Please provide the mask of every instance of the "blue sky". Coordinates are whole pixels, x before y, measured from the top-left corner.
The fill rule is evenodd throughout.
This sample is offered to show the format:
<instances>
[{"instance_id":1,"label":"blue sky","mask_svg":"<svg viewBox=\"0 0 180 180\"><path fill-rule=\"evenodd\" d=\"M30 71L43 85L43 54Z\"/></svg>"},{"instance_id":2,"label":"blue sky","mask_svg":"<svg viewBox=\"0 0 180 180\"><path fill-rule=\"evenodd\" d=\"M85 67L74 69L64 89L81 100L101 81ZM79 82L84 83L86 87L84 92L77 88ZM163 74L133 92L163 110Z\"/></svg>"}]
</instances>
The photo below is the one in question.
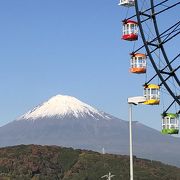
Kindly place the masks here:
<instances>
[{"instance_id":1,"label":"blue sky","mask_svg":"<svg viewBox=\"0 0 180 180\"><path fill-rule=\"evenodd\" d=\"M100 0L87 1L81 0L76 1L54 0L53 1L47 0L7 0L0 2L0 60L1 64L0 69L1 88L0 99L0 105L1 109L0 114L0 125L3 125L15 119L37 105L47 100L54 95L61 94L73 96L99 109L125 120L128 120L128 112L127 97L132 96L143 95L144 76L133 75L129 73L129 54L132 49L132 43L121 40L122 29L121 20L125 18L126 10L118 5L118 1ZM134 119L149 126L160 130L161 122L160 118L161 108L157 106L146 106L142 105L134 108Z\"/></svg>"}]
</instances>

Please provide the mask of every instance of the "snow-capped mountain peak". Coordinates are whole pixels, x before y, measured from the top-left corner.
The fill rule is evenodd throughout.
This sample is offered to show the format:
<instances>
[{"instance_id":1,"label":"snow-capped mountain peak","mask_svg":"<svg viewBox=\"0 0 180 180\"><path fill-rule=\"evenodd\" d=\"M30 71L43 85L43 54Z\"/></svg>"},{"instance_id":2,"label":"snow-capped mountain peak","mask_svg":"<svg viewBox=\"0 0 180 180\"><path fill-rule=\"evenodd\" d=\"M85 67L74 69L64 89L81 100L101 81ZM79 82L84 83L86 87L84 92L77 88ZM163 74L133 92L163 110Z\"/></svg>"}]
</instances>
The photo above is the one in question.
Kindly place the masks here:
<instances>
[{"instance_id":1,"label":"snow-capped mountain peak","mask_svg":"<svg viewBox=\"0 0 180 180\"><path fill-rule=\"evenodd\" d=\"M87 104L82 102L74 97L70 96L60 95L56 95L45 102L41 105L36 107L32 110L28 112L19 118L18 119L18 120L23 119L30 119L34 120L35 119L47 117L58 116L63 117L69 115L67 116L72 116L78 118L78 117L91 116L95 118L100 117L101 117L109 119L109 117L102 112L101 112Z\"/></svg>"}]
</instances>

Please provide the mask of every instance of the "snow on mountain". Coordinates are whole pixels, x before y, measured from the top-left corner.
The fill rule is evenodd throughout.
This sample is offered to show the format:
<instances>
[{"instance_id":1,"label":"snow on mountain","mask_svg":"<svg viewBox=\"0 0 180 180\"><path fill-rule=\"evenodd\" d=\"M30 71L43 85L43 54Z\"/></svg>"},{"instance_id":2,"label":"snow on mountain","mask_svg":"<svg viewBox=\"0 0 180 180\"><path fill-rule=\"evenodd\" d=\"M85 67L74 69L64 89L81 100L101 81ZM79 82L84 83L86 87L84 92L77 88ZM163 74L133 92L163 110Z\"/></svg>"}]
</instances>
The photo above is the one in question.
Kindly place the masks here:
<instances>
[{"instance_id":1,"label":"snow on mountain","mask_svg":"<svg viewBox=\"0 0 180 180\"><path fill-rule=\"evenodd\" d=\"M62 95L57 95L44 102L43 104L36 107L30 111L23 115L19 118L17 120L27 119L30 120L41 119L45 117L60 116L60 117L71 116L78 118L81 117L90 116L96 119L98 119L98 117L109 119L111 118L108 116L103 112L99 111L96 109L87 104L82 102L74 97L70 96Z\"/></svg>"}]
</instances>

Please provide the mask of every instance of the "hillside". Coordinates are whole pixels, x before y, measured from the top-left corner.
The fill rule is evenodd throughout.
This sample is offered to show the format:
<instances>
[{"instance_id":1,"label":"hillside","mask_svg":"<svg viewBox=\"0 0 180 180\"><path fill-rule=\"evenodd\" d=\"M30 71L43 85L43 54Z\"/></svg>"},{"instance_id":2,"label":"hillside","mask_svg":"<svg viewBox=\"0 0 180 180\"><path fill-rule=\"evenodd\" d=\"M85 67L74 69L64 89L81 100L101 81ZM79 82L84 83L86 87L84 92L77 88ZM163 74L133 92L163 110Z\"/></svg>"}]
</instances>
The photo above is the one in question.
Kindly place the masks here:
<instances>
[{"instance_id":1,"label":"hillside","mask_svg":"<svg viewBox=\"0 0 180 180\"><path fill-rule=\"evenodd\" d=\"M37 180L77 180L98 180L102 176L110 172L116 176L112 180L124 180L129 179L129 160L128 156L113 155L107 154L101 154L96 152L81 150L74 150L71 148L63 148L55 146L26 145L25 145L20 145L18 146L8 147L0 149L0 180L12 180L16 179L21 180L30 180L28 179ZM180 169L172 166L166 165L156 161L152 161L141 159L134 157L134 179L137 180L179 180L180 178Z\"/></svg>"}]
</instances>

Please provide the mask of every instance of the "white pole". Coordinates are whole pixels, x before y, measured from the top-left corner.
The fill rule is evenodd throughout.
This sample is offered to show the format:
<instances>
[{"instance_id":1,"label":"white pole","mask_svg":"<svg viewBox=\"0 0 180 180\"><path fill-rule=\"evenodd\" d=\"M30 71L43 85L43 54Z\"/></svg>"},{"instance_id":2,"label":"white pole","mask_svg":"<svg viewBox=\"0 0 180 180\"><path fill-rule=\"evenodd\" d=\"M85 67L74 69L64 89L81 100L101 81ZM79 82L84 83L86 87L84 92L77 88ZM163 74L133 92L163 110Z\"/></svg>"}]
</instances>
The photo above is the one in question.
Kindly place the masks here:
<instances>
[{"instance_id":1,"label":"white pole","mask_svg":"<svg viewBox=\"0 0 180 180\"><path fill-rule=\"evenodd\" d=\"M129 110L129 137L130 153L130 180L133 180L133 152L132 152L133 150L132 145L133 147L132 138L132 107L133 105L137 105L141 103L144 103L146 100L147 99L143 96L138 96L134 97L130 97L128 98Z\"/></svg>"},{"instance_id":2,"label":"white pole","mask_svg":"<svg viewBox=\"0 0 180 180\"><path fill-rule=\"evenodd\" d=\"M130 142L129 140L130 145L129 143L130 147L130 180L133 180L133 160L132 145L132 104L129 104L129 138Z\"/></svg>"}]
</instances>

